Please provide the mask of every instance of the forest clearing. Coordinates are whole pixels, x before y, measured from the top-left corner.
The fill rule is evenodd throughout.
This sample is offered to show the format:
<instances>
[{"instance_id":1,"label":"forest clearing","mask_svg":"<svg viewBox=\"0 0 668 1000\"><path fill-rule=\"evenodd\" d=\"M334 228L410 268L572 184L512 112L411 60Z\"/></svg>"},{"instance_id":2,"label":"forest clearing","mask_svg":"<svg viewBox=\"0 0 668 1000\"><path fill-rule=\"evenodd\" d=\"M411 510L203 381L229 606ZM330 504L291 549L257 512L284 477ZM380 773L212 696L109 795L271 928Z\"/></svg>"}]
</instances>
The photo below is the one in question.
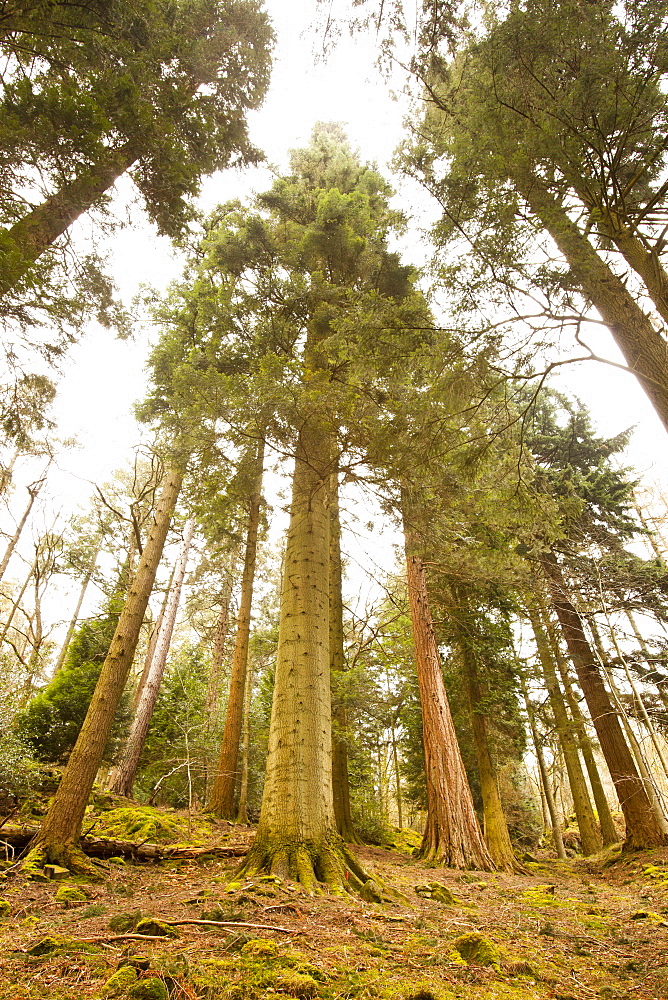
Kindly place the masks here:
<instances>
[{"instance_id":1,"label":"forest clearing","mask_svg":"<svg viewBox=\"0 0 668 1000\"><path fill-rule=\"evenodd\" d=\"M320 0L292 12L279 0L0 0L0 1000L240 1000L378 1000L662 998L668 994L668 482L663 460L668 414L668 2L546 0L431 2ZM634 460L638 441L652 460Z\"/></svg>"}]
</instances>

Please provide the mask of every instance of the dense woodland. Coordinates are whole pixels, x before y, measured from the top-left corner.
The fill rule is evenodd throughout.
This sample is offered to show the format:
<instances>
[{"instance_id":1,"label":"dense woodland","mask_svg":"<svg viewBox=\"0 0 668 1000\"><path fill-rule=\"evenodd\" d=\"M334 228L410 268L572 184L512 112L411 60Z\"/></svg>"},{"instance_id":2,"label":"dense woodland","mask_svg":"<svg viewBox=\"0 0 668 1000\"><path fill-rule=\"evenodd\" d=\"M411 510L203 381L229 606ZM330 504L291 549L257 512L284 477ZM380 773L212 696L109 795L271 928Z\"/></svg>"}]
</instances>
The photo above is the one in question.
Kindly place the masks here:
<instances>
[{"instance_id":1,"label":"dense woodland","mask_svg":"<svg viewBox=\"0 0 668 1000\"><path fill-rule=\"evenodd\" d=\"M622 858L668 846L668 541L661 533L666 500L644 484L623 455L631 434L601 435L586 405L550 381L565 356L596 358L587 346L589 325L604 326L668 430L668 179L668 3L557 0L475 4L424 3L415 26L401 4L362 2L338 27L376 34L379 67L401 67L416 97L391 177L363 159L339 124L320 122L267 189L202 213L196 200L204 177L263 161L248 126L270 83L274 32L260 0L10 0L0 3L0 318L2 333L0 524L0 831L7 878L100 877L105 833L90 837L99 804L140 817L156 814L250 830L235 881L271 877L300 891L383 904L394 892L368 864L363 845L409 845L434 869L525 875L537 859ZM136 403L144 440L110 482L95 483L87 505L72 511L49 484L67 443L50 413L67 351L95 320L114 336L151 338L145 397ZM84 216L102 233L119 224L113 184L127 173L137 191L129 221L172 239L183 260L182 275L163 293L123 303L93 240L82 250L71 228ZM392 197L403 176L419 184L434 219L422 261L412 261L396 250L409 220ZM136 853L151 837L118 827L114 850ZM331 14L314 4L314 30L330 42Z\"/></svg>"}]
</instances>

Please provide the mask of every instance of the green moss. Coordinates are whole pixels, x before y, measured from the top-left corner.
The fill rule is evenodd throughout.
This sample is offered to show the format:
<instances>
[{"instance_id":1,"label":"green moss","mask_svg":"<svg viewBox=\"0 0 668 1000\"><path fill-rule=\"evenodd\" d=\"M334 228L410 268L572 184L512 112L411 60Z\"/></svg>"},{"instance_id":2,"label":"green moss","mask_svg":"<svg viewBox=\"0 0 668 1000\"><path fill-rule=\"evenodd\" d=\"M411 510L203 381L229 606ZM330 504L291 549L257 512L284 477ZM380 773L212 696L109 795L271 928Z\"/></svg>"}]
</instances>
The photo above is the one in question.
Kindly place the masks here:
<instances>
[{"instance_id":1,"label":"green moss","mask_svg":"<svg viewBox=\"0 0 668 1000\"><path fill-rule=\"evenodd\" d=\"M37 942L27 949L27 954L34 956L46 956L76 950L90 951L94 950L92 944L63 937L52 936L48 936L41 939Z\"/></svg>"},{"instance_id":2,"label":"green moss","mask_svg":"<svg viewBox=\"0 0 668 1000\"><path fill-rule=\"evenodd\" d=\"M415 891L418 896L431 899L449 906L461 905L461 903L447 887L437 882L433 882L415 886Z\"/></svg>"},{"instance_id":3,"label":"green moss","mask_svg":"<svg viewBox=\"0 0 668 1000\"><path fill-rule=\"evenodd\" d=\"M138 934L149 936L174 937L178 937L178 931L170 925L153 918L146 918L140 920L135 927Z\"/></svg>"},{"instance_id":4,"label":"green moss","mask_svg":"<svg viewBox=\"0 0 668 1000\"><path fill-rule=\"evenodd\" d=\"M11 911L11 905L9 901L0 898L0 918L5 917L9 915Z\"/></svg>"},{"instance_id":5,"label":"green moss","mask_svg":"<svg viewBox=\"0 0 668 1000\"><path fill-rule=\"evenodd\" d=\"M101 816L96 832L96 835L128 840L137 839L141 841L176 841L184 835L184 821L172 815L147 806L135 807L124 807L108 811Z\"/></svg>"},{"instance_id":6,"label":"green moss","mask_svg":"<svg viewBox=\"0 0 668 1000\"><path fill-rule=\"evenodd\" d=\"M500 969L501 955L495 944L481 933L476 931L467 933L457 938L453 943L454 948L466 962Z\"/></svg>"},{"instance_id":7,"label":"green moss","mask_svg":"<svg viewBox=\"0 0 668 1000\"><path fill-rule=\"evenodd\" d=\"M252 939L243 945L240 954L260 959L274 959L278 954L279 949L275 942L261 939Z\"/></svg>"},{"instance_id":8,"label":"green moss","mask_svg":"<svg viewBox=\"0 0 668 1000\"><path fill-rule=\"evenodd\" d=\"M165 984L163 980L157 977L150 977L138 980L128 991L128 997L134 1000L168 1000L168 992Z\"/></svg>"},{"instance_id":9,"label":"green moss","mask_svg":"<svg viewBox=\"0 0 668 1000\"><path fill-rule=\"evenodd\" d=\"M79 887L72 885L61 885L55 895L55 901L66 905L72 902L83 902L87 901L87 896Z\"/></svg>"},{"instance_id":10,"label":"green moss","mask_svg":"<svg viewBox=\"0 0 668 1000\"><path fill-rule=\"evenodd\" d=\"M412 855L421 847L422 838L420 834L413 830L405 828L401 830L393 830L386 840L387 845L397 851L408 855Z\"/></svg>"},{"instance_id":11,"label":"green moss","mask_svg":"<svg viewBox=\"0 0 668 1000\"><path fill-rule=\"evenodd\" d=\"M137 971L130 966L123 966L116 971L105 983L102 989L102 996L113 996L124 992L137 981Z\"/></svg>"},{"instance_id":12,"label":"green moss","mask_svg":"<svg viewBox=\"0 0 668 1000\"><path fill-rule=\"evenodd\" d=\"M284 993L302 1000L309 1000L317 995L318 991L318 982L311 976L289 969L274 978L272 985L277 992Z\"/></svg>"},{"instance_id":13,"label":"green moss","mask_svg":"<svg viewBox=\"0 0 668 1000\"><path fill-rule=\"evenodd\" d=\"M123 933L129 931L134 930L143 916L141 909L133 911L115 914L111 917L108 923L109 929L118 933Z\"/></svg>"}]
</instances>

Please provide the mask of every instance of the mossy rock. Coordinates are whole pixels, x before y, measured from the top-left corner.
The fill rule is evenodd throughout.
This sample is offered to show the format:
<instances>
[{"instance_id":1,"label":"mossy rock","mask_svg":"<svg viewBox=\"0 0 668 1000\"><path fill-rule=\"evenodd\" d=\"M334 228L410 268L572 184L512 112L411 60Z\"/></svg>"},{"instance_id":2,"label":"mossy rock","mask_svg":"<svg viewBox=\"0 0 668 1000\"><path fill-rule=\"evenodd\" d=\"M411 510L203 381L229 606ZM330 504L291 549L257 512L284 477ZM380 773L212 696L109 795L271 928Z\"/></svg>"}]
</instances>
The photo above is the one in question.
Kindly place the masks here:
<instances>
[{"instance_id":1,"label":"mossy rock","mask_svg":"<svg viewBox=\"0 0 668 1000\"><path fill-rule=\"evenodd\" d=\"M130 912L126 912L114 914L110 919L108 923L108 928L117 933L122 933L133 930L137 927L137 924L143 919L143 914L141 910L137 910Z\"/></svg>"},{"instance_id":2,"label":"mossy rock","mask_svg":"<svg viewBox=\"0 0 668 1000\"><path fill-rule=\"evenodd\" d=\"M137 979L137 970L130 965L125 965L116 970L105 983L102 989L102 996L107 997L125 993L129 987L133 985Z\"/></svg>"},{"instance_id":3,"label":"mossy rock","mask_svg":"<svg viewBox=\"0 0 668 1000\"><path fill-rule=\"evenodd\" d=\"M168 991L163 979L156 977L150 977L137 980L129 989L127 995L132 1000L168 1000Z\"/></svg>"},{"instance_id":4,"label":"mossy rock","mask_svg":"<svg viewBox=\"0 0 668 1000\"><path fill-rule=\"evenodd\" d=\"M77 948L85 950L91 950L91 946L68 938L53 936L48 936L41 939L37 942L27 949L27 954L34 956L48 956Z\"/></svg>"},{"instance_id":5,"label":"mossy rock","mask_svg":"<svg viewBox=\"0 0 668 1000\"><path fill-rule=\"evenodd\" d=\"M184 822L177 817L147 806L134 806L117 808L104 813L100 819L95 834L123 840L158 841L168 842L180 840L184 834Z\"/></svg>"},{"instance_id":6,"label":"mossy rock","mask_svg":"<svg viewBox=\"0 0 668 1000\"><path fill-rule=\"evenodd\" d=\"M11 912L12 907L10 902L4 899L0 899L0 918L7 917Z\"/></svg>"},{"instance_id":7,"label":"mossy rock","mask_svg":"<svg viewBox=\"0 0 668 1000\"><path fill-rule=\"evenodd\" d=\"M454 948L466 962L490 967L500 970L501 955L495 944L480 932L469 932L458 937L453 943Z\"/></svg>"},{"instance_id":8,"label":"mossy rock","mask_svg":"<svg viewBox=\"0 0 668 1000\"><path fill-rule=\"evenodd\" d=\"M418 851L422 842L422 836L414 830L405 828L401 830L396 829L387 837L386 842L389 847L403 854L412 855Z\"/></svg>"},{"instance_id":9,"label":"mossy rock","mask_svg":"<svg viewBox=\"0 0 668 1000\"><path fill-rule=\"evenodd\" d=\"M275 942L262 939L252 939L245 943L241 949L241 954L247 956L260 959L272 959L277 957L279 952L278 946Z\"/></svg>"},{"instance_id":10,"label":"mossy rock","mask_svg":"<svg viewBox=\"0 0 668 1000\"><path fill-rule=\"evenodd\" d=\"M88 898L84 891L79 887L72 885L61 885L58 889L55 895L55 901L67 905L72 902L86 902Z\"/></svg>"},{"instance_id":11,"label":"mossy rock","mask_svg":"<svg viewBox=\"0 0 668 1000\"><path fill-rule=\"evenodd\" d=\"M289 969L276 977L272 984L274 989L278 992L287 994L300 1000L310 1000L317 995L319 986L317 981L312 976L294 971Z\"/></svg>"},{"instance_id":12,"label":"mossy rock","mask_svg":"<svg viewBox=\"0 0 668 1000\"><path fill-rule=\"evenodd\" d=\"M170 925L156 919L147 917L140 920L135 927L138 934L149 936L174 937L178 937L178 931Z\"/></svg>"},{"instance_id":13,"label":"mossy rock","mask_svg":"<svg viewBox=\"0 0 668 1000\"><path fill-rule=\"evenodd\" d=\"M118 964L118 969L126 966L130 966L139 972L148 970L151 964L151 960L149 956L138 954L140 955L130 955L120 960Z\"/></svg>"},{"instance_id":14,"label":"mossy rock","mask_svg":"<svg viewBox=\"0 0 668 1000\"><path fill-rule=\"evenodd\" d=\"M361 887L359 890L360 897L369 902L382 903L382 895L379 885L372 879L368 879Z\"/></svg>"},{"instance_id":15,"label":"mossy rock","mask_svg":"<svg viewBox=\"0 0 668 1000\"><path fill-rule=\"evenodd\" d=\"M461 905L461 903L447 887L436 882L415 886L415 890L416 894L424 898L429 898L449 906Z\"/></svg>"}]
</instances>

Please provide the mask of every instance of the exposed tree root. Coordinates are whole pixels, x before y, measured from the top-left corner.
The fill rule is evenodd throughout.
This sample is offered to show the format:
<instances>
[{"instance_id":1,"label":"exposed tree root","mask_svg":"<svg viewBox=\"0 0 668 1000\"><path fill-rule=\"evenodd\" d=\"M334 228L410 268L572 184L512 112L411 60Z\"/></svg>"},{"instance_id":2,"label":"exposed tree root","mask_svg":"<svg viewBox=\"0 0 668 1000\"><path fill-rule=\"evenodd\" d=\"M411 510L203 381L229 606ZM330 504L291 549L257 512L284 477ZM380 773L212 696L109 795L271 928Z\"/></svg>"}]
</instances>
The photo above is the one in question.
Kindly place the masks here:
<instances>
[{"instance_id":1,"label":"exposed tree root","mask_svg":"<svg viewBox=\"0 0 668 1000\"><path fill-rule=\"evenodd\" d=\"M298 884L311 896L326 891L343 897L347 893L357 892L368 897L375 896L380 900L381 892L377 882L363 868L337 833L331 831L322 843L297 843L268 837L258 834L238 872L236 877L252 878L260 874L267 873Z\"/></svg>"},{"instance_id":2,"label":"exposed tree root","mask_svg":"<svg viewBox=\"0 0 668 1000\"><path fill-rule=\"evenodd\" d=\"M90 860L81 849L71 844L52 846L38 843L31 849L21 864L21 869L25 874L40 873L46 864L54 864L67 869L73 874L87 878L93 881L101 880L107 870L107 866Z\"/></svg>"}]
</instances>

